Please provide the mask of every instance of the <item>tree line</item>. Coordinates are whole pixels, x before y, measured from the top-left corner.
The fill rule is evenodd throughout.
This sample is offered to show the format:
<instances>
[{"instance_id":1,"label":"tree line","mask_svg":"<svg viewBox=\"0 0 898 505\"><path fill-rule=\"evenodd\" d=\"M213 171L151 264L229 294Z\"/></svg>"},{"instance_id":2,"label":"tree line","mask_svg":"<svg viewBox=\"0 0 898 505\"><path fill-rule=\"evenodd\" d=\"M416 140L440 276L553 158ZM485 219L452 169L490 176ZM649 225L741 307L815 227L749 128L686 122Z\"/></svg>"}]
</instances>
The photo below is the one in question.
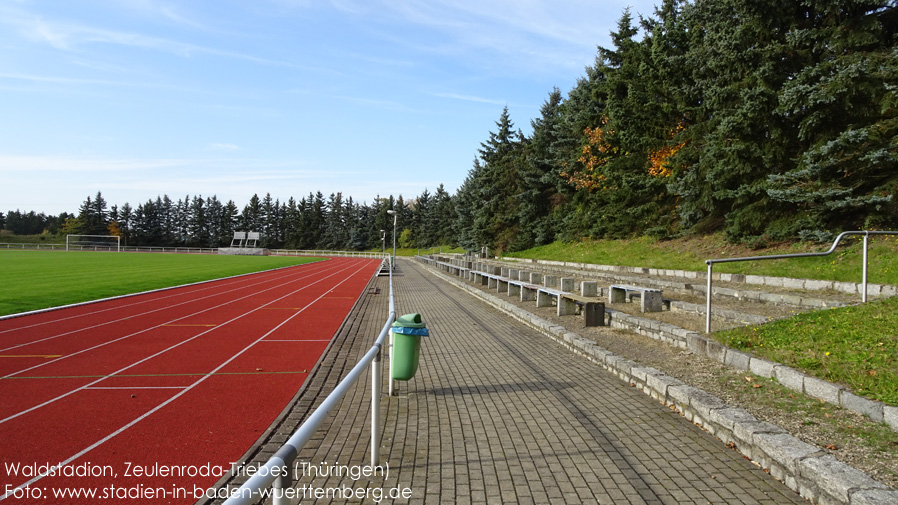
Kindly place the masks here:
<instances>
[{"instance_id":1,"label":"tree line","mask_svg":"<svg viewBox=\"0 0 898 505\"><path fill-rule=\"evenodd\" d=\"M491 244L503 250L517 250L558 240L646 235L662 238L721 231L732 241L754 243L787 239L829 240L835 232L846 229L893 228L898 224L898 50L895 45L898 19L894 0L664 0L649 17L634 18L626 10L611 35L612 48L599 48L595 62L565 98L556 88L545 101L528 137L515 130L506 107L483 146L456 197L461 245Z\"/></svg>"},{"instance_id":2,"label":"tree line","mask_svg":"<svg viewBox=\"0 0 898 505\"><path fill-rule=\"evenodd\" d=\"M98 229L113 224L134 245L225 245L234 230L261 230L268 247L369 249L381 246L381 229L391 244L392 220L386 211L394 208L400 213L400 245L418 248L450 243L473 251L485 246L502 251L519 250L556 241L645 235L662 238L722 231L730 241L754 244L787 239L830 240L834 233L848 229L893 229L898 223L898 93L897 0L664 0L651 15L635 18L626 9L611 34L612 48L599 47L596 59L565 96L557 88L550 91L528 136L515 127L507 106L478 150L464 183L450 196L441 185L432 195L427 190L412 200L377 198L371 205L333 194L325 199L321 192L285 202L255 196L242 208L214 197L190 196L174 201L165 196L137 205L101 210L99 193L74 216L56 219L57 225ZM8 213L6 227L36 218Z\"/></svg>"},{"instance_id":3,"label":"tree line","mask_svg":"<svg viewBox=\"0 0 898 505\"><path fill-rule=\"evenodd\" d=\"M101 193L85 198L77 215L63 214L65 220L59 228L59 234L100 235L116 235L121 237L123 245L134 246L199 247L220 247L230 245L235 231L258 231L261 235L259 246L267 248L365 250L391 247L393 238L393 217L386 211L397 210L399 227L397 241L401 247L424 248L450 243L453 232L451 197L441 184L433 194L426 190L412 202L407 202L401 197L376 198L373 204L359 203L338 193L325 197L320 191L297 200L291 197L284 203L268 194L261 198L254 194L241 210L233 200L224 202L215 196L188 195L176 201L165 194L134 206L128 203L110 206ZM6 229L20 234L12 225L8 217ZM22 212L14 211L8 216L19 216Z\"/></svg>"}]
</instances>

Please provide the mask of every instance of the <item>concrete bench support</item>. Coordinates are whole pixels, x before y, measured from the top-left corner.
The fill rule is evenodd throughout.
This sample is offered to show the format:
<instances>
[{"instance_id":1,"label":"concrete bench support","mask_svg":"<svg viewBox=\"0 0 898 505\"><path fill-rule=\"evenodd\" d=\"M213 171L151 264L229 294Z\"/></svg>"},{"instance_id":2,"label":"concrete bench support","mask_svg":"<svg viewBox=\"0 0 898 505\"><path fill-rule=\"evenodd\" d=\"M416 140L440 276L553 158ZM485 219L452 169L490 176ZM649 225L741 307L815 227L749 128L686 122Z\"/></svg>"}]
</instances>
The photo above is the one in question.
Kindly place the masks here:
<instances>
[{"instance_id":1,"label":"concrete bench support","mask_svg":"<svg viewBox=\"0 0 898 505\"><path fill-rule=\"evenodd\" d=\"M536 290L536 307L552 307L553 296L545 291L541 290Z\"/></svg>"},{"instance_id":2,"label":"concrete bench support","mask_svg":"<svg viewBox=\"0 0 898 505\"><path fill-rule=\"evenodd\" d=\"M580 292L582 296L587 297L594 297L598 296L598 283L595 281L582 281Z\"/></svg>"},{"instance_id":3,"label":"concrete bench support","mask_svg":"<svg viewBox=\"0 0 898 505\"><path fill-rule=\"evenodd\" d=\"M613 285L609 287L609 304L627 302L627 294L631 292L639 293L641 298L641 312L660 312L663 308L662 294L661 290L628 285Z\"/></svg>"},{"instance_id":4,"label":"concrete bench support","mask_svg":"<svg viewBox=\"0 0 898 505\"><path fill-rule=\"evenodd\" d=\"M575 283L573 278L561 278L560 283L560 290L568 292L574 292Z\"/></svg>"},{"instance_id":5,"label":"concrete bench support","mask_svg":"<svg viewBox=\"0 0 898 505\"><path fill-rule=\"evenodd\" d=\"M558 296L557 311L558 316L571 315L575 315L577 312L578 306L575 300L571 298L563 296Z\"/></svg>"},{"instance_id":6,"label":"concrete bench support","mask_svg":"<svg viewBox=\"0 0 898 505\"><path fill-rule=\"evenodd\" d=\"M530 287L526 285L522 285L521 288L520 301L532 301L537 299L538 290L534 288Z\"/></svg>"}]
</instances>

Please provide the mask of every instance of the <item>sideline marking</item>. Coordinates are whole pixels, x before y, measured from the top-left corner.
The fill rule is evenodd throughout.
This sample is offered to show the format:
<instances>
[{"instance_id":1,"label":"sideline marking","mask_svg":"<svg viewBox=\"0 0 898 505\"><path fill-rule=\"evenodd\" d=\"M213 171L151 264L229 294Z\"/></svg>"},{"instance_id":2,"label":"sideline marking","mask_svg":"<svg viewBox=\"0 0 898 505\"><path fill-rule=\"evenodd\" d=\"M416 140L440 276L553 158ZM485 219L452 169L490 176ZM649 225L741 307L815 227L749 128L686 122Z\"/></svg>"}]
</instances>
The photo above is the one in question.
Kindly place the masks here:
<instances>
[{"instance_id":1,"label":"sideline marking","mask_svg":"<svg viewBox=\"0 0 898 505\"><path fill-rule=\"evenodd\" d=\"M164 324L163 327L213 327L217 326L217 324Z\"/></svg>"},{"instance_id":2,"label":"sideline marking","mask_svg":"<svg viewBox=\"0 0 898 505\"><path fill-rule=\"evenodd\" d=\"M159 386L155 387L151 386L135 386L131 387L127 386L121 387L89 387L84 390L133 390L140 389L144 390L155 389L184 389L189 386Z\"/></svg>"}]
</instances>

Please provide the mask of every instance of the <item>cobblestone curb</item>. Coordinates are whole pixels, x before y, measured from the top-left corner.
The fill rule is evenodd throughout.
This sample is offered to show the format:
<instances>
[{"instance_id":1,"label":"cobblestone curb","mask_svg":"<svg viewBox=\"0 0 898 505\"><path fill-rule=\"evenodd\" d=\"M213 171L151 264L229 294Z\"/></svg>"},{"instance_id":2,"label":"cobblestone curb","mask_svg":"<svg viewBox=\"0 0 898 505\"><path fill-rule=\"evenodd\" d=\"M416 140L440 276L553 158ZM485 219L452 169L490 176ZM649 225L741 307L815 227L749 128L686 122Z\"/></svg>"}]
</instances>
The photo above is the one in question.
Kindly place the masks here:
<instances>
[{"instance_id":1,"label":"cobblestone curb","mask_svg":"<svg viewBox=\"0 0 898 505\"><path fill-rule=\"evenodd\" d=\"M898 492L876 481L866 474L839 461L822 449L803 442L773 424L759 421L744 409L732 407L719 398L658 371L616 355L577 334L543 319L529 312L434 269L429 269L437 276L543 333L573 351L596 363L663 404L676 409L684 416L751 460L806 499L823 505L836 504L864 505L881 504L898 504ZM750 368L752 358L744 353L731 354L725 349L714 349L716 354L723 354L725 362L743 363ZM773 372L778 379L788 376L789 367L769 363L756 363L755 369ZM709 348L707 339L691 332L689 349ZM798 379L805 387L806 376ZM813 382L812 389L821 385Z\"/></svg>"}]
</instances>

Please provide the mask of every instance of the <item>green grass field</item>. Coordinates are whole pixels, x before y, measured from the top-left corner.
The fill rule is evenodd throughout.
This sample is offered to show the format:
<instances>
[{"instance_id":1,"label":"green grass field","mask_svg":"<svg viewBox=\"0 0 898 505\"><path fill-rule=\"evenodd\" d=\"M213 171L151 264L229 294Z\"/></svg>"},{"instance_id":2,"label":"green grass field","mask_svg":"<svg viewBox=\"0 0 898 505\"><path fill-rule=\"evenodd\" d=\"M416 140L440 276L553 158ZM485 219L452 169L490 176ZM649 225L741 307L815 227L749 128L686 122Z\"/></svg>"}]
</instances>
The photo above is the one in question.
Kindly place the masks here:
<instances>
[{"instance_id":1,"label":"green grass field","mask_svg":"<svg viewBox=\"0 0 898 505\"><path fill-rule=\"evenodd\" d=\"M178 285L316 261L320 258L268 256L228 256L148 253L122 253L0 250L0 315L5 315Z\"/></svg>"},{"instance_id":2,"label":"green grass field","mask_svg":"<svg viewBox=\"0 0 898 505\"><path fill-rule=\"evenodd\" d=\"M858 394L898 406L898 298L890 298L852 307L818 311L767 324L713 333L712 337L725 344L798 369L816 377L846 385ZM556 243L507 256L548 260L699 271L706 271L705 259L826 251L831 244L793 243L757 250L727 243L721 235L665 241L642 238L626 240L587 240L570 243ZM860 283L862 278L862 242L850 239L829 256L733 263L717 265L714 272L722 272L841 281ZM893 236L871 238L869 250L868 283L898 285L898 239Z\"/></svg>"},{"instance_id":3,"label":"green grass field","mask_svg":"<svg viewBox=\"0 0 898 505\"><path fill-rule=\"evenodd\" d=\"M816 311L763 325L738 328L713 334L714 338L724 344L803 371L818 378L849 386L856 394L898 406L898 316L898 298L893 297L856 306Z\"/></svg>"}]
</instances>

